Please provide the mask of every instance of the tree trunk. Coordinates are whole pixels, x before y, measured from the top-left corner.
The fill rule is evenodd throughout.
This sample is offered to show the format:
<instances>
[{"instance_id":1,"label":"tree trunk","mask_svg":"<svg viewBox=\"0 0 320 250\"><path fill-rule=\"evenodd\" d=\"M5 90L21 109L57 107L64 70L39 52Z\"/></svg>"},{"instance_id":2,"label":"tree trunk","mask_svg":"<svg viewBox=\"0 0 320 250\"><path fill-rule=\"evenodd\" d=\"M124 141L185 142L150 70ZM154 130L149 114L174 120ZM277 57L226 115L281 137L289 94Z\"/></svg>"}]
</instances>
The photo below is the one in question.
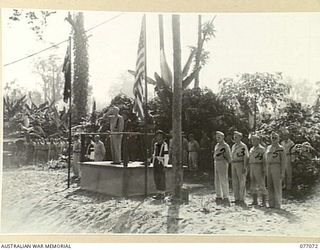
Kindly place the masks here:
<instances>
[{"instance_id":1,"label":"tree trunk","mask_svg":"<svg viewBox=\"0 0 320 250\"><path fill-rule=\"evenodd\" d=\"M181 54L180 31L180 15L172 15L172 21L173 43L173 54L174 76L173 101L172 110L173 137L173 148L172 159L173 167L175 178L175 187L174 198L178 201L181 197L182 175L182 140L181 131L182 127L181 123L182 103L182 82L181 59Z\"/></svg>"},{"instance_id":2,"label":"tree trunk","mask_svg":"<svg viewBox=\"0 0 320 250\"><path fill-rule=\"evenodd\" d=\"M198 15L198 41L196 57L195 68L196 69L198 68L200 64L200 60L202 47L202 19L201 21L202 17L201 15ZM198 71L195 77L194 89L195 88L199 88L199 76L200 72Z\"/></svg>"}]
</instances>

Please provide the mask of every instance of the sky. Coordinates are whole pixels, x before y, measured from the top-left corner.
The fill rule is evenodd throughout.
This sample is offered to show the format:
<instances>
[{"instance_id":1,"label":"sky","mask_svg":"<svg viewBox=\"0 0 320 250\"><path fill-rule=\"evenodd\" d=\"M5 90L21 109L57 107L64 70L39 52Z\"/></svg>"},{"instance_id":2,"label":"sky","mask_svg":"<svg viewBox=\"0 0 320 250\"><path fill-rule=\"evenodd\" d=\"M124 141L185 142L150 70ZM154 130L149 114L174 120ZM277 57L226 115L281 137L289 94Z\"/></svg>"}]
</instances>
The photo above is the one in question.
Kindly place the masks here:
<instances>
[{"instance_id":1,"label":"sky","mask_svg":"<svg viewBox=\"0 0 320 250\"><path fill-rule=\"evenodd\" d=\"M202 20L206 21L216 16L215 21L216 36L203 46L211 54L207 64L200 73L200 87L206 86L216 92L218 88L218 81L225 77L234 77L240 73L271 72L283 72L284 76L289 76L296 80L306 79L312 83L320 80L320 13L205 13ZM121 83L121 76L130 69L134 71L136 60L142 13L123 13L122 15L92 30L89 40L89 65L90 83L93 89L92 99L96 99L100 108L106 106L112 98L111 88ZM71 27L64 19L67 15L67 11L59 11L48 19L48 24L44 31L43 41L39 41L36 36L30 29L25 21L13 22L8 19L12 9L2 9L2 30L3 54L2 63L6 64L55 44L68 38ZM41 80L32 67L36 61L53 53L60 57L62 63L68 43L63 43L59 48L44 52L38 55L17 63L3 67L3 83L15 80L19 85L28 90L39 89ZM147 13L147 61L148 75L153 77L154 72L160 72L159 48L158 13ZM194 46L197 42L197 13L181 14L181 32L182 66L186 62L189 52L188 46ZM90 11L84 13L86 30L119 14L118 12ZM173 60L171 14L164 14L165 50L167 60L171 70ZM130 85L130 78L133 86L133 77L128 76Z\"/></svg>"}]
</instances>

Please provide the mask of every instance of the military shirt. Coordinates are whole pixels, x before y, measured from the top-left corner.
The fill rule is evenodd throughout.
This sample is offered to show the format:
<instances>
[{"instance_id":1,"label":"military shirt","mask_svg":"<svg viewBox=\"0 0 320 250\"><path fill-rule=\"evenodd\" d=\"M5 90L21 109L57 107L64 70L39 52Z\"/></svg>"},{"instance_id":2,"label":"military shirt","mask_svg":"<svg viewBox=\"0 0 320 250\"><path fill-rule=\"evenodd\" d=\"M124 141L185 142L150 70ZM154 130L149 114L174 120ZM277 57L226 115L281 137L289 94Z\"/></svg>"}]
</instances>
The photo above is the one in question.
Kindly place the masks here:
<instances>
[{"instance_id":1,"label":"military shirt","mask_svg":"<svg viewBox=\"0 0 320 250\"><path fill-rule=\"evenodd\" d=\"M169 154L168 147L167 143L163 141L162 143L156 142L154 145L153 162L154 165L155 163L155 159L158 159L158 163L159 161L163 166L167 166L168 164L169 158Z\"/></svg>"},{"instance_id":2,"label":"military shirt","mask_svg":"<svg viewBox=\"0 0 320 250\"><path fill-rule=\"evenodd\" d=\"M228 162L231 162L231 157L230 148L228 144L224 142L220 143L218 143L215 145L214 152L214 160L216 161L220 161L224 160Z\"/></svg>"},{"instance_id":3,"label":"military shirt","mask_svg":"<svg viewBox=\"0 0 320 250\"><path fill-rule=\"evenodd\" d=\"M293 147L294 147L295 144L294 143L292 140L288 139L287 141L283 141L281 142L281 146L284 147L284 148L286 155L289 155L293 152L291 152Z\"/></svg>"},{"instance_id":4,"label":"military shirt","mask_svg":"<svg viewBox=\"0 0 320 250\"><path fill-rule=\"evenodd\" d=\"M284 148L280 145L279 144L276 146L271 146L273 145L268 146L265 154L266 156L266 161L267 165L279 164L281 167L281 174L283 174L286 168L287 160Z\"/></svg>"},{"instance_id":5,"label":"military shirt","mask_svg":"<svg viewBox=\"0 0 320 250\"><path fill-rule=\"evenodd\" d=\"M249 155L248 149L246 145L242 142L238 143L240 144L234 144L232 147L231 154L232 162L245 162L246 159L248 159Z\"/></svg>"},{"instance_id":6,"label":"military shirt","mask_svg":"<svg viewBox=\"0 0 320 250\"><path fill-rule=\"evenodd\" d=\"M193 141L189 141L188 146L188 151L191 152L198 152L200 147L199 148L199 143L195 140L191 140Z\"/></svg>"},{"instance_id":7,"label":"military shirt","mask_svg":"<svg viewBox=\"0 0 320 250\"><path fill-rule=\"evenodd\" d=\"M254 147L251 148L249 154L249 164L263 164L264 158L265 148L259 144L258 146Z\"/></svg>"}]
</instances>

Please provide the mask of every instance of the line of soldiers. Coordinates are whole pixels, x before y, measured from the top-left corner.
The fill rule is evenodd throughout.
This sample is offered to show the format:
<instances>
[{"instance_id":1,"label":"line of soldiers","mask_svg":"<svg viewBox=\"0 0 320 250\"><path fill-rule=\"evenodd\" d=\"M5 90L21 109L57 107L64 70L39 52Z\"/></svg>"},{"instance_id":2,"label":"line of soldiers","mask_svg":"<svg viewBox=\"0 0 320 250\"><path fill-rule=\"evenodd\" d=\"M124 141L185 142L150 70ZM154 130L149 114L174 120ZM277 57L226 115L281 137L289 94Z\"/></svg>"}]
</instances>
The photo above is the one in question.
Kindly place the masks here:
<instances>
[{"instance_id":1,"label":"line of soldiers","mask_svg":"<svg viewBox=\"0 0 320 250\"><path fill-rule=\"evenodd\" d=\"M250 174L251 193L253 198L252 205L258 205L258 195L261 195L262 201L262 205L266 207L267 193L269 197L269 207L280 209L282 200L282 181L284 181L286 170L288 173L288 179L290 179L286 184L291 186L292 170L288 171L288 165L291 169L290 158L290 150L293 146L293 142L287 140L289 139L286 132L286 138L283 144L285 146L280 145L280 135L272 131L271 136L271 144L266 148L260 144L260 137L257 135L252 135L250 138L253 145L249 152L247 145L242 142L242 133L234 131L234 144L231 149L224 139L225 135L221 132L217 130L216 135L217 143L214 149L215 180L216 202L223 205L230 206L229 194L228 168L231 163L232 182L233 194L234 192L235 205L246 206L245 200L246 192L246 186L247 174ZM266 189L265 180L267 177L267 187Z\"/></svg>"},{"instance_id":2,"label":"line of soldiers","mask_svg":"<svg viewBox=\"0 0 320 250\"><path fill-rule=\"evenodd\" d=\"M58 160L59 156L67 153L68 147L68 143L66 139L60 138L49 138L51 139L39 138L31 139L27 136L25 142L24 140L20 140L15 143L16 159L18 165L29 164L33 164L35 165L41 163L45 163L51 160Z\"/></svg>"}]
</instances>

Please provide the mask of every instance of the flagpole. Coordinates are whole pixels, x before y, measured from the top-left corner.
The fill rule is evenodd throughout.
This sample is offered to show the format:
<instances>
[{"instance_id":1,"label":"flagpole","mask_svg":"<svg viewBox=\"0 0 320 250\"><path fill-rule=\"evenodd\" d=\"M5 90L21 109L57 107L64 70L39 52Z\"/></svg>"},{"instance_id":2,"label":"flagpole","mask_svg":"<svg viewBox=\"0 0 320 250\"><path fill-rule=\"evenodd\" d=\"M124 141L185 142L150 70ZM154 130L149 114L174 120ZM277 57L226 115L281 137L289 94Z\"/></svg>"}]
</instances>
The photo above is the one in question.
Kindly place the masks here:
<instances>
[{"instance_id":1,"label":"flagpole","mask_svg":"<svg viewBox=\"0 0 320 250\"><path fill-rule=\"evenodd\" d=\"M158 15L159 23L159 30L160 46L160 53L162 49L163 51L164 49L164 36L163 32L164 34L163 29L163 15L161 14Z\"/></svg>"},{"instance_id":2,"label":"flagpole","mask_svg":"<svg viewBox=\"0 0 320 250\"><path fill-rule=\"evenodd\" d=\"M148 106L147 108L148 101L148 97L147 78L147 51L146 32L146 14L144 14L144 22L143 22L145 27L144 28L144 39L145 59L144 69L145 89L145 119L144 123L145 141L145 151L146 149L145 156L145 195L147 198L148 192L148 151L147 136L148 128L147 130L148 116Z\"/></svg>"},{"instance_id":3,"label":"flagpole","mask_svg":"<svg viewBox=\"0 0 320 250\"><path fill-rule=\"evenodd\" d=\"M69 189L70 185L71 165L71 143L72 145L71 136L71 129L72 125L71 121L72 113L71 115L72 101L72 85L71 83L70 90L69 107L69 130L68 139L69 143L68 158L68 177L67 186ZM71 39L71 34L69 37L69 46L70 64L70 80L72 84L72 57Z\"/></svg>"}]
</instances>

